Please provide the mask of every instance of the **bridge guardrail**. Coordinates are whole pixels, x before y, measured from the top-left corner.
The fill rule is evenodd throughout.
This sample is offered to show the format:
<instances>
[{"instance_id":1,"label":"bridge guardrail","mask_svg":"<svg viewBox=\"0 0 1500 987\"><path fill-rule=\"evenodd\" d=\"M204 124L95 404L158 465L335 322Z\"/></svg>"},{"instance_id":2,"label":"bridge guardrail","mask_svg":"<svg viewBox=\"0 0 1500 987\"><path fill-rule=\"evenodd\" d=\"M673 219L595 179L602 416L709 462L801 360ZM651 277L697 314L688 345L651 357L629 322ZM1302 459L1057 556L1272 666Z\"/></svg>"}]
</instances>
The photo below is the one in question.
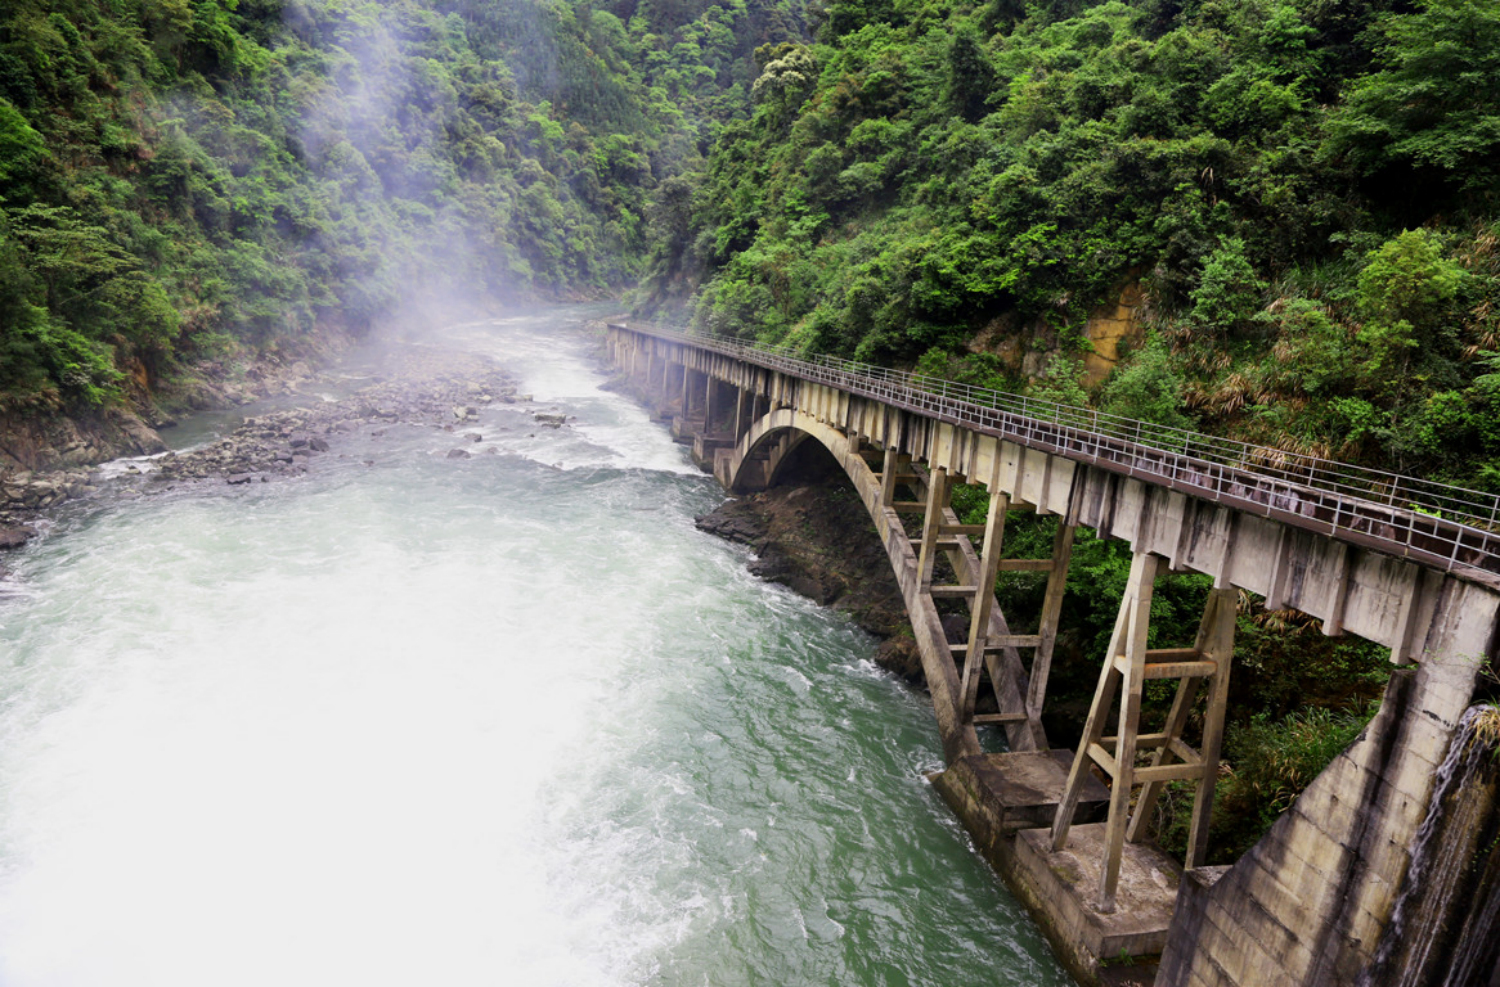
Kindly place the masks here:
<instances>
[{"instance_id":1,"label":"bridge guardrail","mask_svg":"<svg viewBox=\"0 0 1500 987\"><path fill-rule=\"evenodd\" d=\"M1132 475L1153 477L1164 485L1218 501L1226 501L1393 554L1417 557L1446 571L1475 568L1492 584L1500 570L1500 496L1437 482L1269 448L1019 395L827 356L806 358L781 347L750 345L737 340L645 326L625 326L632 331L711 350L801 378L827 384L991 432L1023 444Z\"/></svg>"}]
</instances>

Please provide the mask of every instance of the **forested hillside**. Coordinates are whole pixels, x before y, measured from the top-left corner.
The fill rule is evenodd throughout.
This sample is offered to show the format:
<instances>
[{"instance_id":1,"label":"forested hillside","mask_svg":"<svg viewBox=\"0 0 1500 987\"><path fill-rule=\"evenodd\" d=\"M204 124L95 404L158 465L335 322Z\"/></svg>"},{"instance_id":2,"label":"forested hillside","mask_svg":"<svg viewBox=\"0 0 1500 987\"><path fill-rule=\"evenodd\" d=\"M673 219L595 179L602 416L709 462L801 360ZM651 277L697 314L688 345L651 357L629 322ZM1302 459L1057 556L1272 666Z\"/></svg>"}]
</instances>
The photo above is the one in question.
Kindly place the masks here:
<instances>
[{"instance_id":1,"label":"forested hillside","mask_svg":"<svg viewBox=\"0 0 1500 987\"><path fill-rule=\"evenodd\" d=\"M81 408L146 394L195 364L305 343L325 327L359 330L416 302L614 295L639 282L638 308L705 328L928 370L1282 447L1500 489L1500 227L1500 10L1482 0L1173 2L839 0L805 9L801 0L506 0L15 0L0 11L0 390L6 408ZM1115 373L1080 374L1099 315L1130 303Z\"/></svg>"},{"instance_id":2,"label":"forested hillside","mask_svg":"<svg viewBox=\"0 0 1500 987\"><path fill-rule=\"evenodd\" d=\"M694 195L681 197L642 301L649 309L711 329L930 371L1291 449L1500 490L1500 8L1487 0L1247 0L1088 2L832 0L819 14L815 43L762 49L753 114L723 131ZM1090 348L1091 315L1131 308L1122 369L1085 393L1079 362Z\"/></svg>"},{"instance_id":3,"label":"forested hillside","mask_svg":"<svg viewBox=\"0 0 1500 987\"><path fill-rule=\"evenodd\" d=\"M755 47L803 37L799 0L590 4L527 0L12 0L0 8L0 409L80 409L146 393L197 363L303 344L330 327L359 330L412 304L608 294L637 279L650 244L649 202L662 182L699 167L718 124L748 108Z\"/></svg>"},{"instance_id":4,"label":"forested hillside","mask_svg":"<svg viewBox=\"0 0 1500 987\"><path fill-rule=\"evenodd\" d=\"M1492 0L818 0L7 0L0 8L0 426L149 404L201 374L235 375L255 360L315 350L320 340L432 312L461 316L504 301L621 296L643 314L708 330L896 365L1205 432L1500 491L1500 6ZM1228 779L1216 853L1232 858L1363 725L1389 671L1378 648L1324 637L1302 614L1266 611L1243 600ZM1064 740L1091 688L1129 567L1120 545L1080 535L1065 609L1051 710ZM1167 642L1191 639L1205 586L1200 578L1172 574L1157 592L1152 622ZM1011 573L998 590L1007 613L1038 613L1042 583ZM1010 544L1040 558L1053 542L1048 518L1013 523ZM1182 841L1180 803L1160 821L1165 841ZM984 506L966 486L954 504L976 522Z\"/></svg>"}]
</instances>

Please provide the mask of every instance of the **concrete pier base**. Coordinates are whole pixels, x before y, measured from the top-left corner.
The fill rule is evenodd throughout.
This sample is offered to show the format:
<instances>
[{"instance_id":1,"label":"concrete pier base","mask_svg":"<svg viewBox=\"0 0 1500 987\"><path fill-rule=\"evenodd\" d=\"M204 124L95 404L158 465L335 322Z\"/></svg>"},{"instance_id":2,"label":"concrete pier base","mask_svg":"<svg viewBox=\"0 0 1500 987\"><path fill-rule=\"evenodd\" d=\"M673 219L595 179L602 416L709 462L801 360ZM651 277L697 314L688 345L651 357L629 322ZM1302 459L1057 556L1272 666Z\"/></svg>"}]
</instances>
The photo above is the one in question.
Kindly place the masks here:
<instances>
[{"instance_id":1,"label":"concrete pier base","mask_svg":"<svg viewBox=\"0 0 1500 987\"><path fill-rule=\"evenodd\" d=\"M1082 983L1100 983L1110 963L1153 966L1164 948L1182 874L1180 864L1159 850L1142 844L1126 843L1122 859L1115 911L1105 915L1097 911L1101 867L1104 860L1105 823L1072 826L1064 850L1052 852L1050 831L1043 829L1024 830L1015 837L1014 868L1018 893L1037 917L1061 959Z\"/></svg>"},{"instance_id":2,"label":"concrete pier base","mask_svg":"<svg viewBox=\"0 0 1500 987\"><path fill-rule=\"evenodd\" d=\"M720 450L732 450L735 445L734 436L728 433L714 434L698 431L691 436L691 452L694 463L707 472L712 472L716 452Z\"/></svg>"},{"instance_id":3,"label":"concrete pier base","mask_svg":"<svg viewBox=\"0 0 1500 987\"><path fill-rule=\"evenodd\" d=\"M678 415L673 417L670 427L670 435L674 440L687 444L691 444L696 436L703 430L703 423L701 419L694 420Z\"/></svg>"},{"instance_id":4,"label":"concrete pier base","mask_svg":"<svg viewBox=\"0 0 1500 987\"><path fill-rule=\"evenodd\" d=\"M1072 756L1066 749L1041 752L975 755L962 758L932 778L933 784L964 823L982 853L1030 911L1069 970L1084 984L1150 983L1156 961L1165 945L1182 867L1158 849L1126 843L1114 914L1101 914L1096 910L1101 865L1104 859L1103 822L1110 792L1092 776L1086 781L1065 849L1052 853L1049 828L1064 788Z\"/></svg>"},{"instance_id":5,"label":"concrete pier base","mask_svg":"<svg viewBox=\"0 0 1500 987\"><path fill-rule=\"evenodd\" d=\"M1065 849L1053 854L1049 831L1074 755L1064 749L1005 754L972 754L932 777L933 785L958 815L984 856L1029 909L1067 969L1084 984L1149 984L1164 945L1182 868L1160 850L1127 842L1119 887L1119 907L1113 915L1100 915L1095 907L1104 855L1104 822L1093 823L1109 810L1110 791L1094 778L1086 780Z\"/></svg>"},{"instance_id":6,"label":"concrete pier base","mask_svg":"<svg viewBox=\"0 0 1500 987\"><path fill-rule=\"evenodd\" d=\"M1003 852L999 843L1023 829L1050 826L1067 778L1073 755L1065 749L1036 752L985 754L962 757L946 770L932 777L933 784L962 820L986 857L993 861ZM1075 817L1079 822L1093 821L1107 808L1109 794L1102 784L1092 780Z\"/></svg>"}]
</instances>

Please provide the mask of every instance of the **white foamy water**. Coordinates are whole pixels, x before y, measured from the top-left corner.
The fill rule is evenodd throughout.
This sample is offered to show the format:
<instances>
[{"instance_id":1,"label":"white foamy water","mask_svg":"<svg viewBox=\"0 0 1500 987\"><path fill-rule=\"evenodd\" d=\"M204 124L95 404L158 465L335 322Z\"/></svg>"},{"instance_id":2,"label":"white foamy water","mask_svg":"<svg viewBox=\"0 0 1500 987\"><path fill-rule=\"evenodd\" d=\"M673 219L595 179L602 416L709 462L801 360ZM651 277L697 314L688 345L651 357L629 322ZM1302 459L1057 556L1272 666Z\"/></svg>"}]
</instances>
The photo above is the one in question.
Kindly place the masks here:
<instances>
[{"instance_id":1,"label":"white foamy water","mask_svg":"<svg viewBox=\"0 0 1500 987\"><path fill-rule=\"evenodd\" d=\"M536 396L579 418L565 430L534 429L518 407L486 408L476 429L500 454L448 461L454 435L413 427L351 437L299 481L182 492L66 514L48 537L11 560L29 592L0 602L0 985L16 985L447 984L1066 983L1038 936L969 847L921 778L939 759L925 702L868 665L873 642L839 619L745 574L742 553L695 531L690 520L722 496L636 406L605 391L560 317L545 314L459 331L466 344L504 356Z\"/></svg>"}]
</instances>

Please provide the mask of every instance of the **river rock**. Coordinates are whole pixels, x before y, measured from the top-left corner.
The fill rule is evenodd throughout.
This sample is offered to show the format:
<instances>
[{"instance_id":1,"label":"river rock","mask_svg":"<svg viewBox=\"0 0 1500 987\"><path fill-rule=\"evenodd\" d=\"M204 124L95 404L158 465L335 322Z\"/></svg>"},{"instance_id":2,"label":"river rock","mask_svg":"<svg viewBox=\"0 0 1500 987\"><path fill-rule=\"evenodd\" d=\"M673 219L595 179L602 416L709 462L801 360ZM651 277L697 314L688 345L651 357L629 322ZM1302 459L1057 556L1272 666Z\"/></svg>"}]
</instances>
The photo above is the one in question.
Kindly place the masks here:
<instances>
[{"instance_id":1,"label":"river rock","mask_svg":"<svg viewBox=\"0 0 1500 987\"><path fill-rule=\"evenodd\" d=\"M472 457L469 452L461 448L455 448L448 451L446 458L451 459L468 459Z\"/></svg>"},{"instance_id":2,"label":"river rock","mask_svg":"<svg viewBox=\"0 0 1500 987\"><path fill-rule=\"evenodd\" d=\"M20 526L8 527L0 526L0 550L16 549L24 545L36 533L31 529Z\"/></svg>"},{"instance_id":3,"label":"river rock","mask_svg":"<svg viewBox=\"0 0 1500 987\"><path fill-rule=\"evenodd\" d=\"M136 415L124 411L116 410L111 413L111 418L139 454L148 455L166 451L167 447L156 432Z\"/></svg>"},{"instance_id":4,"label":"river rock","mask_svg":"<svg viewBox=\"0 0 1500 987\"><path fill-rule=\"evenodd\" d=\"M237 485L246 484L252 482L254 478L252 474L246 473L232 474L226 477L226 483L230 485Z\"/></svg>"},{"instance_id":5,"label":"river rock","mask_svg":"<svg viewBox=\"0 0 1500 987\"><path fill-rule=\"evenodd\" d=\"M748 566L753 573L849 614L858 625L883 639L876 655L876 662L914 683L923 680L921 659L888 558L864 507L842 476L831 473L839 467L830 459L826 477L808 466L792 479L798 483L727 501L714 511L694 521L698 529L750 546L757 556Z\"/></svg>"},{"instance_id":6,"label":"river rock","mask_svg":"<svg viewBox=\"0 0 1500 987\"><path fill-rule=\"evenodd\" d=\"M767 519L756 512L744 501L730 501L712 513L695 517L694 522L698 529L729 541L754 547L764 542L767 532Z\"/></svg>"}]
</instances>

